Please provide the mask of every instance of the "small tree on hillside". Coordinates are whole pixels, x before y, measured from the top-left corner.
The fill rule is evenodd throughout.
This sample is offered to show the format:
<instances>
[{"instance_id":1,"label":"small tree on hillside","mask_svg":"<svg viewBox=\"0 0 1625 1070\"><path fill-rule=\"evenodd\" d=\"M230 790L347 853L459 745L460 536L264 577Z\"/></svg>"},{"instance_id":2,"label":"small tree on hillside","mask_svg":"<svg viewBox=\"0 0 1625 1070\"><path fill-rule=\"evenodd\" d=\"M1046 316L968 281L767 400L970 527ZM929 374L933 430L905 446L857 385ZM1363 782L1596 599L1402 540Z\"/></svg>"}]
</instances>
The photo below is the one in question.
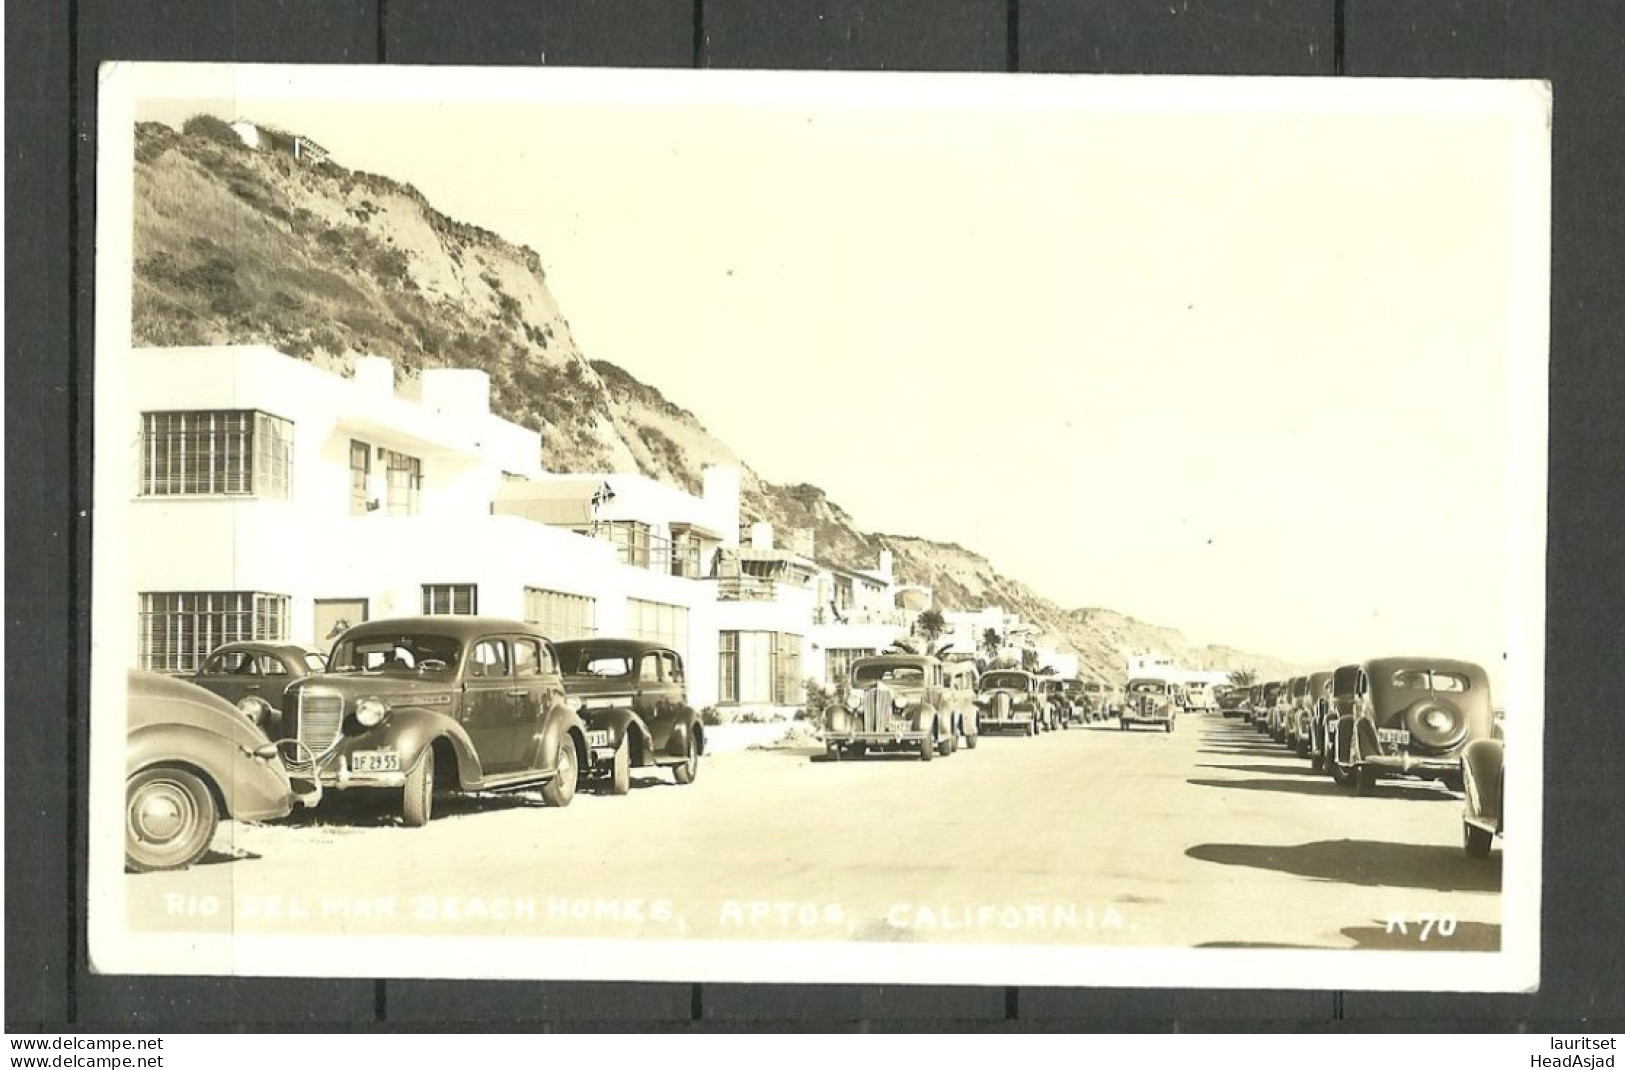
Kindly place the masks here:
<instances>
[{"instance_id":1,"label":"small tree on hillside","mask_svg":"<svg viewBox=\"0 0 1625 1070\"><path fill-rule=\"evenodd\" d=\"M1029 647L1021 650L1021 668L1030 672L1037 672L1039 668L1039 656L1036 649Z\"/></svg>"},{"instance_id":2,"label":"small tree on hillside","mask_svg":"<svg viewBox=\"0 0 1625 1070\"><path fill-rule=\"evenodd\" d=\"M1228 678L1231 684L1239 688L1249 687L1256 682L1257 676L1256 670L1244 668L1229 672Z\"/></svg>"},{"instance_id":3,"label":"small tree on hillside","mask_svg":"<svg viewBox=\"0 0 1625 1070\"><path fill-rule=\"evenodd\" d=\"M947 624L941 612L933 608L922 611L918 616L915 623L915 631L925 642L927 646L934 644L944 633L947 629Z\"/></svg>"},{"instance_id":4,"label":"small tree on hillside","mask_svg":"<svg viewBox=\"0 0 1625 1070\"><path fill-rule=\"evenodd\" d=\"M985 653L987 660L991 662L997 659L1004 643L1003 637L994 627L985 629L980 639L980 649Z\"/></svg>"}]
</instances>

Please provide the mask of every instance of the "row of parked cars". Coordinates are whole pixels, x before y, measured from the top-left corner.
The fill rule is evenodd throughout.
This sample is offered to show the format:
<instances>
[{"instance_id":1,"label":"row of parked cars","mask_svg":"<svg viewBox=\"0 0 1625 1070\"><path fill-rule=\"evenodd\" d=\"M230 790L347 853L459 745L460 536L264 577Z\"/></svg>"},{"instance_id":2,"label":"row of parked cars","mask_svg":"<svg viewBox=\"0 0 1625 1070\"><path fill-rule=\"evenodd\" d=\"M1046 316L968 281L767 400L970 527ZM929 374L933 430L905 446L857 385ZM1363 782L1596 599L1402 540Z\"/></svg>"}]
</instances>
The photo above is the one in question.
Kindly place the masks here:
<instances>
[{"instance_id":1,"label":"row of parked cars","mask_svg":"<svg viewBox=\"0 0 1625 1070\"><path fill-rule=\"evenodd\" d=\"M364 622L342 633L327 656L295 647L253 643L229 644L210 654L199 673L185 679L132 670L129 676L126 814L126 867L139 871L185 867L205 853L220 819L262 820L285 815L298 805L317 806L329 792L365 787L394 793L404 825L421 826L430 820L437 799L451 792L537 790L550 806L567 806L584 780L596 780L611 794L628 792L633 768L666 769L678 785L695 781L705 749L705 728L686 698L683 659L668 646L632 639L551 640L527 623L485 617L435 616Z\"/></svg>"},{"instance_id":2,"label":"row of parked cars","mask_svg":"<svg viewBox=\"0 0 1625 1070\"><path fill-rule=\"evenodd\" d=\"M827 707L822 728L827 755L834 761L891 751L915 752L924 761L953 754L961 746L975 748L982 733L1009 732L1029 736L1099 721L1127 709L1109 684L1080 678L1058 678L1011 667L979 671L973 661L906 652L894 652L856 659L851 669L846 700Z\"/></svg>"},{"instance_id":3,"label":"row of parked cars","mask_svg":"<svg viewBox=\"0 0 1625 1070\"><path fill-rule=\"evenodd\" d=\"M1487 673L1479 664L1451 659L1396 657L1373 659L1328 670L1232 690L1219 700L1223 716L1250 719L1257 729L1294 750L1338 783L1362 795L1372 792L1379 777L1401 776L1436 780L1464 794L1463 841L1468 855L1488 857L1495 837L1503 833L1502 799L1504 748L1501 720L1493 705Z\"/></svg>"}]
</instances>

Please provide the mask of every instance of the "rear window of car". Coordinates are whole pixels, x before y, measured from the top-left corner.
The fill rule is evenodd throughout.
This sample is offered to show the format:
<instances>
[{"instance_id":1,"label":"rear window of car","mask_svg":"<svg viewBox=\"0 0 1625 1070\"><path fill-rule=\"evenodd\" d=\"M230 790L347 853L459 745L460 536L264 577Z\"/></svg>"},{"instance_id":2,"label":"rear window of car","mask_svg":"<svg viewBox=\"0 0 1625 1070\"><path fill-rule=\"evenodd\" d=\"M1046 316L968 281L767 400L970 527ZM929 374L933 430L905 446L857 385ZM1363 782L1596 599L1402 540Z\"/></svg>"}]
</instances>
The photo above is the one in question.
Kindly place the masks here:
<instances>
[{"instance_id":1,"label":"rear window of car","mask_svg":"<svg viewBox=\"0 0 1625 1070\"><path fill-rule=\"evenodd\" d=\"M581 654L573 671L580 674L604 677L629 677L633 670L633 661L631 657L619 654L588 652Z\"/></svg>"},{"instance_id":2,"label":"rear window of car","mask_svg":"<svg viewBox=\"0 0 1625 1070\"><path fill-rule=\"evenodd\" d=\"M1009 688L1021 690L1028 690L1030 681L1028 677L1018 674L991 672L982 677L980 686L985 689L1000 688Z\"/></svg>"},{"instance_id":3,"label":"rear window of car","mask_svg":"<svg viewBox=\"0 0 1625 1070\"><path fill-rule=\"evenodd\" d=\"M1428 670L1397 670L1392 677L1392 685L1396 688L1418 690L1429 690L1439 693L1460 693L1469 690L1470 685L1467 677L1463 674Z\"/></svg>"},{"instance_id":4,"label":"rear window of car","mask_svg":"<svg viewBox=\"0 0 1625 1070\"><path fill-rule=\"evenodd\" d=\"M858 667L854 672L854 682L860 685L868 685L876 683L893 683L898 685L915 687L924 686L925 680L924 670L921 666L871 665Z\"/></svg>"}]
</instances>

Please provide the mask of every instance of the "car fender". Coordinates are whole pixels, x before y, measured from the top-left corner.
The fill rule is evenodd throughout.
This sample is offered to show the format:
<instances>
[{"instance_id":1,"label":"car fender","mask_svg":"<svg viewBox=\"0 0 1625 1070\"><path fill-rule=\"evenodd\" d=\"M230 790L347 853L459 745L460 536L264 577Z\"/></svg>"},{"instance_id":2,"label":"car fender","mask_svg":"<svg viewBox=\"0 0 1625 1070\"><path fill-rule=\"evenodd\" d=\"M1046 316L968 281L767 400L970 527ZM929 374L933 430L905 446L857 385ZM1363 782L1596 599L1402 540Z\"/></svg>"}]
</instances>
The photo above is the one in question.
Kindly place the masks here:
<instances>
[{"instance_id":1,"label":"car fender","mask_svg":"<svg viewBox=\"0 0 1625 1070\"><path fill-rule=\"evenodd\" d=\"M1479 739L1469 744L1462 754L1463 787L1467 814L1475 823L1492 827L1499 833L1502 823L1502 795L1504 779L1504 746L1501 740Z\"/></svg>"},{"instance_id":2,"label":"car fender","mask_svg":"<svg viewBox=\"0 0 1625 1070\"><path fill-rule=\"evenodd\" d=\"M942 735L941 726L941 716L936 708L930 705L922 703L912 709L910 713L913 730L929 735L933 734L933 724L937 725L936 735Z\"/></svg>"},{"instance_id":3,"label":"car fender","mask_svg":"<svg viewBox=\"0 0 1625 1070\"><path fill-rule=\"evenodd\" d=\"M688 742L691 734L695 741L697 753L703 755L705 751L705 732L697 713L690 709L686 709L669 734L665 757L686 758Z\"/></svg>"},{"instance_id":4,"label":"car fender","mask_svg":"<svg viewBox=\"0 0 1625 1070\"><path fill-rule=\"evenodd\" d=\"M579 715L585 731L604 731L608 733L610 745L618 749L623 739L630 737L630 764L635 767L651 764L653 760L653 745L652 734L643 719L630 707L609 707L583 708ZM553 753L550 748L546 753Z\"/></svg>"},{"instance_id":5,"label":"car fender","mask_svg":"<svg viewBox=\"0 0 1625 1070\"><path fill-rule=\"evenodd\" d=\"M210 784L225 816L233 817L241 810L263 812L276 803L291 798L285 771L279 759L262 759L250 757L239 744L220 735L185 724L153 724L128 734L126 752L127 777L152 766L167 765L189 768L202 775Z\"/></svg>"},{"instance_id":6,"label":"car fender","mask_svg":"<svg viewBox=\"0 0 1625 1070\"><path fill-rule=\"evenodd\" d=\"M580 717L566 705L559 703L548 711L541 727L534 738L537 745L532 755L532 767L541 770L556 770L555 756L566 738L576 749L579 769L588 769L590 757L586 744L585 727Z\"/></svg>"},{"instance_id":7,"label":"car fender","mask_svg":"<svg viewBox=\"0 0 1625 1070\"><path fill-rule=\"evenodd\" d=\"M1354 724L1354 731L1357 735L1359 753L1363 755L1383 755L1383 750L1378 740L1374 721L1367 717L1357 717Z\"/></svg>"},{"instance_id":8,"label":"car fender","mask_svg":"<svg viewBox=\"0 0 1625 1070\"><path fill-rule=\"evenodd\" d=\"M1341 716L1336 719L1336 751L1335 758L1340 764L1347 765L1351 757L1354 734L1354 718L1350 716Z\"/></svg>"},{"instance_id":9,"label":"car fender","mask_svg":"<svg viewBox=\"0 0 1625 1070\"><path fill-rule=\"evenodd\" d=\"M447 739L456 758L459 786L466 789L480 782L484 775L477 751L462 724L440 712L420 707L407 707L392 708L387 719L372 731L386 730L389 743L400 756L401 768L408 771L416 766L423 751L440 738ZM368 745L363 734L351 745L353 749L366 749Z\"/></svg>"}]
</instances>

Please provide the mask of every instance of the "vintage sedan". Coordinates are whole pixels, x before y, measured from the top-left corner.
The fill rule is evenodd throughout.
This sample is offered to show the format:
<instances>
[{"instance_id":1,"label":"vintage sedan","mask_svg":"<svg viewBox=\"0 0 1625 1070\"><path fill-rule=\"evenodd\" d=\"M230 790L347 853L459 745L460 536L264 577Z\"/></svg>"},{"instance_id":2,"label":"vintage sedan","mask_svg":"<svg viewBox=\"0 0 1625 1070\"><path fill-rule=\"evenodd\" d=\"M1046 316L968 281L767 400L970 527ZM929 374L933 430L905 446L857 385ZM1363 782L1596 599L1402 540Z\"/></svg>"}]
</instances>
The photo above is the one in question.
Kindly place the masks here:
<instances>
[{"instance_id":1,"label":"vintage sedan","mask_svg":"<svg viewBox=\"0 0 1625 1070\"><path fill-rule=\"evenodd\" d=\"M1322 724L1322 745L1317 767L1336 778L1338 774L1334 760L1336 724L1342 720L1352 718L1355 699L1355 684L1361 670L1359 664L1349 664L1338 667L1333 673L1327 690L1328 700Z\"/></svg>"},{"instance_id":2,"label":"vintage sedan","mask_svg":"<svg viewBox=\"0 0 1625 1070\"><path fill-rule=\"evenodd\" d=\"M851 667L850 706L833 705L825 713L824 735L827 754L835 760L872 751L913 750L925 761L955 753L961 736L969 749L978 745L978 727L966 672L949 672L937 658L927 655L900 653L857 658Z\"/></svg>"},{"instance_id":3,"label":"vintage sedan","mask_svg":"<svg viewBox=\"0 0 1625 1070\"><path fill-rule=\"evenodd\" d=\"M1024 670L1012 669L996 669L984 673L979 680L975 699L976 721L981 732L1015 729L1031 737L1041 730L1044 713L1044 699L1036 676Z\"/></svg>"},{"instance_id":4,"label":"vintage sedan","mask_svg":"<svg viewBox=\"0 0 1625 1070\"><path fill-rule=\"evenodd\" d=\"M1250 688L1235 687L1228 690L1218 698L1220 714L1226 719L1238 717L1245 718L1250 715L1250 707L1249 703L1251 692Z\"/></svg>"},{"instance_id":5,"label":"vintage sedan","mask_svg":"<svg viewBox=\"0 0 1625 1070\"><path fill-rule=\"evenodd\" d=\"M316 795L296 797L275 745L231 703L182 679L132 670L127 675L126 816L126 867L135 873L188 867L207 852L221 819L260 821L286 816L297 802L315 802Z\"/></svg>"},{"instance_id":6,"label":"vintage sedan","mask_svg":"<svg viewBox=\"0 0 1625 1070\"><path fill-rule=\"evenodd\" d=\"M1333 720L1330 743L1333 778L1363 794L1371 792L1379 775L1396 775L1434 779L1456 789L1462 785L1462 753L1474 740L1491 738L1493 730L1493 707L1485 669L1473 663L1451 659L1402 657L1370 660L1360 665L1355 678L1351 713Z\"/></svg>"},{"instance_id":7,"label":"vintage sedan","mask_svg":"<svg viewBox=\"0 0 1625 1070\"><path fill-rule=\"evenodd\" d=\"M187 679L229 701L274 738L279 734L278 718L282 703L282 694L290 683L313 673L325 672L327 665L326 655L299 645L246 641L223 644L208 655L199 671Z\"/></svg>"},{"instance_id":8,"label":"vintage sedan","mask_svg":"<svg viewBox=\"0 0 1625 1070\"><path fill-rule=\"evenodd\" d=\"M1061 679L1052 677L1040 677L1040 686L1046 698L1048 710L1046 727L1051 730L1069 728L1076 717L1075 707L1070 697L1066 693Z\"/></svg>"},{"instance_id":9,"label":"vintage sedan","mask_svg":"<svg viewBox=\"0 0 1625 1070\"><path fill-rule=\"evenodd\" d=\"M632 768L669 767L676 784L690 784L696 778L705 743L704 728L686 697L683 658L668 646L636 639L595 638L554 643L567 696L579 705L578 711L586 729L590 771L605 780L611 794L625 794L630 789Z\"/></svg>"},{"instance_id":10,"label":"vintage sedan","mask_svg":"<svg viewBox=\"0 0 1625 1070\"><path fill-rule=\"evenodd\" d=\"M350 628L334 643L328 672L299 679L284 692L283 724L292 737L282 742L284 758L293 776L308 775L329 790L376 789L398 793L402 823L414 827L428 823L437 793L538 789L548 805L564 807L572 800L589 755L585 725L567 703L552 643L531 624L494 618L449 615L369 621Z\"/></svg>"},{"instance_id":11,"label":"vintage sedan","mask_svg":"<svg viewBox=\"0 0 1625 1070\"><path fill-rule=\"evenodd\" d=\"M1462 756L1462 772L1464 799L1463 824L1463 844L1465 852L1472 858L1486 858L1491 854L1494 838L1504 835L1504 742L1499 738L1474 740L1464 750Z\"/></svg>"},{"instance_id":12,"label":"vintage sedan","mask_svg":"<svg viewBox=\"0 0 1625 1070\"><path fill-rule=\"evenodd\" d=\"M1132 725L1145 723L1171 733L1174 727L1174 685L1163 679L1149 678L1136 678L1129 681L1126 687L1124 703L1119 716L1121 729L1126 730Z\"/></svg>"},{"instance_id":13,"label":"vintage sedan","mask_svg":"<svg viewBox=\"0 0 1625 1070\"><path fill-rule=\"evenodd\" d=\"M1107 688L1099 681L1068 678L1061 681L1063 691L1073 703L1077 718L1084 723L1092 723L1105 719L1107 708Z\"/></svg>"},{"instance_id":14,"label":"vintage sedan","mask_svg":"<svg viewBox=\"0 0 1625 1070\"><path fill-rule=\"evenodd\" d=\"M1300 699L1290 721L1289 739L1298 755L1308 759L1318 768L1324 745L1324 721L1330 706L1331 687L1333 676L1331 670L1309 674L1304 694Z\"/></svg>"},{"instance_id":15,"label":"vintage sedan","mask_svg":"<svg viewBox=\"0 0 1625 1070\"><path fill-rule=\"evenodd\" d=\"M1260 702L1253 710L1253 725L1259 732L1268 732L1271 728L1271 721L1278 705L1282 701L1281 694L1286 685L1285 681L1271 681L1262 685Z\"/></svg>"}]
</instances>

